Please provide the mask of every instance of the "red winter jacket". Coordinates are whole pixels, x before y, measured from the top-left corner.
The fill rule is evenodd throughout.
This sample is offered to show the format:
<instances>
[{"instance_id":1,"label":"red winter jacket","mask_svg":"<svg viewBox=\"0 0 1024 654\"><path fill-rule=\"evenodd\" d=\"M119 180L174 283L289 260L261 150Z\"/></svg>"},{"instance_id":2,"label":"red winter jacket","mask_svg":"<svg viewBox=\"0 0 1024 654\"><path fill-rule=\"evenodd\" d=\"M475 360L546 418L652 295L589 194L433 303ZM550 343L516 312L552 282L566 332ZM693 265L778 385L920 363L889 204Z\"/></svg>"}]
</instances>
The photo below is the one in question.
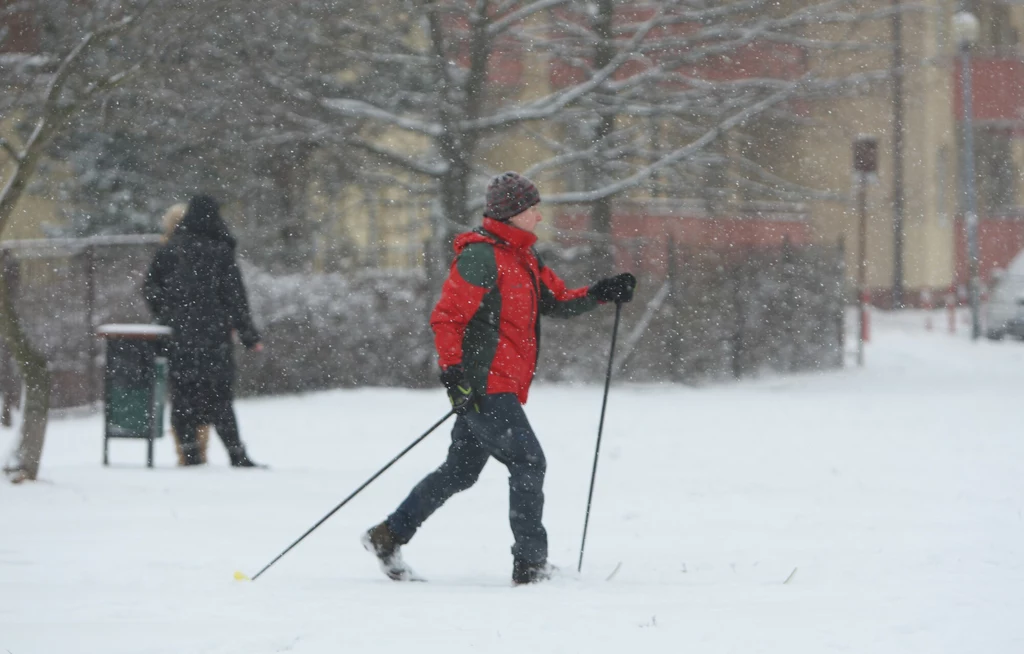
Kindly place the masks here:
<instances>
[{"instance_id":1,"label":"red winter jacket","mask_svg":"<svg viewBox=\"0 0 1024 654\"><path fill-rule=\"evenodd\" d=\"M525 404L537 364L540 330L540 315L569 318L594 308L599 303L587 294L587 286L570 290L556 274L540 262L533 248L537 236L508 224L485 217L482 228L458 236L453 244L457 255L442 289L441 296L430 317L441 369L462 363L466 378L473 387L488 394L513 392Z\"/></svg>"}]
</instances>

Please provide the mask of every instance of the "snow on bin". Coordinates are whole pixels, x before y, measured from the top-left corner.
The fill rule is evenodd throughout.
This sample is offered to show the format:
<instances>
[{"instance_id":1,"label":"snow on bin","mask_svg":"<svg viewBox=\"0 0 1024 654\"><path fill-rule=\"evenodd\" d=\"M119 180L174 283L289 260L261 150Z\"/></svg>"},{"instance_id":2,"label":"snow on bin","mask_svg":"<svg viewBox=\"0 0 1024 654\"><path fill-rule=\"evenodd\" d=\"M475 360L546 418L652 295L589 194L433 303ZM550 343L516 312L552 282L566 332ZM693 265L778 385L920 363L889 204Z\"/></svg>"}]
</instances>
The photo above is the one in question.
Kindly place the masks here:
<instances>
[{"instance_id":1,"label":"snow on bin","mask_svg":"<svg viewBox=\"0 0 1024 654\"><path fill-rule=\"evenodd\" d=\"M109 439L116 438L147 439L147 467L153 467L154 440L162 436L164 407L167 390L167 360L163 353L163 347L172 332L171 328L150 324L109 324L98 326L96 334L106 341L106 363L104 373L104 433L103 464L109 465Z\"/></svg>"}]
</instances>

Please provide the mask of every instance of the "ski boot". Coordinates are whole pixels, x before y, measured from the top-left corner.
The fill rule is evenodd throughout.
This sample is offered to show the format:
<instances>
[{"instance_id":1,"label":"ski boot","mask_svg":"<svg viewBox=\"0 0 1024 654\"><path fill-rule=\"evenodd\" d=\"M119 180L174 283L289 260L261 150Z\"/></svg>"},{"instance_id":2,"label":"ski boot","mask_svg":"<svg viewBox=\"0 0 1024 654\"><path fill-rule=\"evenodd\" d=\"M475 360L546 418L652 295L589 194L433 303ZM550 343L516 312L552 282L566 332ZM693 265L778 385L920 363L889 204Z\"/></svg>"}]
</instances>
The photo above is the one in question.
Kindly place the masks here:
<instances>
[{"instance_id":1,"label":"ski boot","mask_svg":"<svg viewBox=\"0 0 1024 654\"><path fill-rule=\"evenodd\" d=\"M546 562L536 563L530 563L517 559L513 563L512 581L513 585L518 586L537 583L544 581L550 580L557 571L556 567Z\"/></svg>"},{"instance_id":2,"label":"ski boot","mask_svg":"<svg viewBox=\"0 0 1024 654\"><path fill-rule=\"evenodd\" d=\"M382 522L368 530L362 537L361 542L364 548L375 555L384 574L394 581L422 581L403 560L401 552L401 544L397 542L386 522Z\"/></svg>"}]
</instances>

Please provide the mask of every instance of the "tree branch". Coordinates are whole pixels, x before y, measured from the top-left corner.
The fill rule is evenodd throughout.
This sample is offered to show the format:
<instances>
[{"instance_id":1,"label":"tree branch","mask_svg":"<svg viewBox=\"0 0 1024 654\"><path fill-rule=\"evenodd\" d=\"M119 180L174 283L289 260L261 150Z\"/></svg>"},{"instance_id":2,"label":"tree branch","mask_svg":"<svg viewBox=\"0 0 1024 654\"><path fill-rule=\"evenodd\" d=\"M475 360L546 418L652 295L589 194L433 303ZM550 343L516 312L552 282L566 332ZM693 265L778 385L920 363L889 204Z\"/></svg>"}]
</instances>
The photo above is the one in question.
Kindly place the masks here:
<instances>
[{"instance_id":1,"label":"tree branch","mask_svg":"<svg viewBox=\"0 0 1024 654\"><path fill-rule=\"evenodd\" d=\"M662 15L670 7L676 4L679 0L665 0L652 17L639 28L627 44L623 46L613 59L586 82L538 100L525 107L508 111L490 117L461 122L461 128L465 131L493 129L527 121L549 118L565 107L598 87L613 75L626 61L635 56L634 51L652 29L657 26Z\"/></svg>"},{"instance_id":2,"label":"tree branch","mask_svg":"<svg viewBox=\"0 0 1024 654\"><path fill-rule=\"evenodd\" d=\"M141 69L141 66L137 64L128 69L119 72L97 81L90 83L83 91L83 95L87 98L97 94L105 92L117 87Z\"/></svg>"},{"instance_id":3,"label":"tree branch","mask_svg":"<svg viewBox=\"0 0 1024 654\"><path fill-rule=\"evenodd\" d=\"M391 150L360 137L347 138L348 143L383 160L387 163L418 174L436 178L441 177L447 170L447 166L442 163L432 164L420 161L408 155Z\"/></svg>"},{"instance_id":4,"label":"tree branch","mask_svg":"<svg viewBox=\"0 0 1024 654\"><path fill-rule=\"evenodd\" d=\"M0 137L0 147L6 151L14 162L20 164L23 160L23 153L20 152L5 138Z\"/></svg>"},{"instance_id":5,"label":"tree branch","mask_svg":"<svg viewBox=\"0 0 1024 654\"><path fill-rule=\"evenodd\" d=\"M67 80L75 71L78 63L95 42L105 40L127 29L137 19L137 14L112 21L86 34L62 60L47 87L39 116L31 134L25 143L18 166L7 180L0 194L0 235L5 229L13 211L37 165L45 145L62 119L74 113L80 107L80 102L72 102L64 106L58 105ZM139 12L143 11L150 5L148 1Z\"/></svg>"},{"instance_id":6,"label":"tree branch","mask_svg":"<svg viewBox=\"0 0 1024 654\"><path fill-rule=\"evenodd\" d=\"M570 0L538 0L530 4L516 10L491 23L488 27L487 32L492 37L504 32L510 26L526 19L538 12L550 9L567 3Z\"/></svg>"},{"instance_id":7,"label":"tree branch","mask_svg":"<svg viewBox=\"0 0 1024 654\"><path fill-rule=\"evenodd\" d=\"M345 116L372 119L406 130L433 137L441 136L444 131L440 124L400 116L367 102L359 100L337 98L321 100L319 104L324 107Z\"/></svg>"},{"instance_id":8,"label":"tree branch","mask_svg":"<svg viewBox=\"0 0 1024 654\"><path fill-rule=\"evenodd\" d=\"M753 117L768 109L789 99L805 84L807 80L801 80L761 101L747 107L708 130L699 138L652 163L642 168L631 176L592 191L557 194L545 197L545 202L551 204L578 203L587 203L606 198L643 183L659 170L679 162L702 150L732 129L743 124Z\"/></svg>"}]
</instances>

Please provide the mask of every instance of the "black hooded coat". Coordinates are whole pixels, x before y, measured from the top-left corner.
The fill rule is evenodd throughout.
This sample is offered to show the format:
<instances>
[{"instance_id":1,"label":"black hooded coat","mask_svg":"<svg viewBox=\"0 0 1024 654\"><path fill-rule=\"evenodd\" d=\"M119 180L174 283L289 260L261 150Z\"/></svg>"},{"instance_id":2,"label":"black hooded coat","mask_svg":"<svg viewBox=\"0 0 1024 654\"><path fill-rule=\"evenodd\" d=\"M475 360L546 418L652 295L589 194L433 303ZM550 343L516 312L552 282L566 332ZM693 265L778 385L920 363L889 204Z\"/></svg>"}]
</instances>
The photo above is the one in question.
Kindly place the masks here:
<instances>
[{"instance_id":1,"label":"black hooded coat","mask_svg":"<svg viewBox=\"0 0 1024 654\"><path fill-rule=\"evenodd\" d=\"M173 329L168 355L172 383L179 389L188 388L200 393L230 398L234 374L232 351L232 330L236 330L243 344L250 349L261 340L252 320L246 292L235 256L235 242L221 216L216 201L208 196L196 196L190 203L186 213L168 241L155 255L144 283L144 296L156 321Z\"/></svg>"}]
</instances>

